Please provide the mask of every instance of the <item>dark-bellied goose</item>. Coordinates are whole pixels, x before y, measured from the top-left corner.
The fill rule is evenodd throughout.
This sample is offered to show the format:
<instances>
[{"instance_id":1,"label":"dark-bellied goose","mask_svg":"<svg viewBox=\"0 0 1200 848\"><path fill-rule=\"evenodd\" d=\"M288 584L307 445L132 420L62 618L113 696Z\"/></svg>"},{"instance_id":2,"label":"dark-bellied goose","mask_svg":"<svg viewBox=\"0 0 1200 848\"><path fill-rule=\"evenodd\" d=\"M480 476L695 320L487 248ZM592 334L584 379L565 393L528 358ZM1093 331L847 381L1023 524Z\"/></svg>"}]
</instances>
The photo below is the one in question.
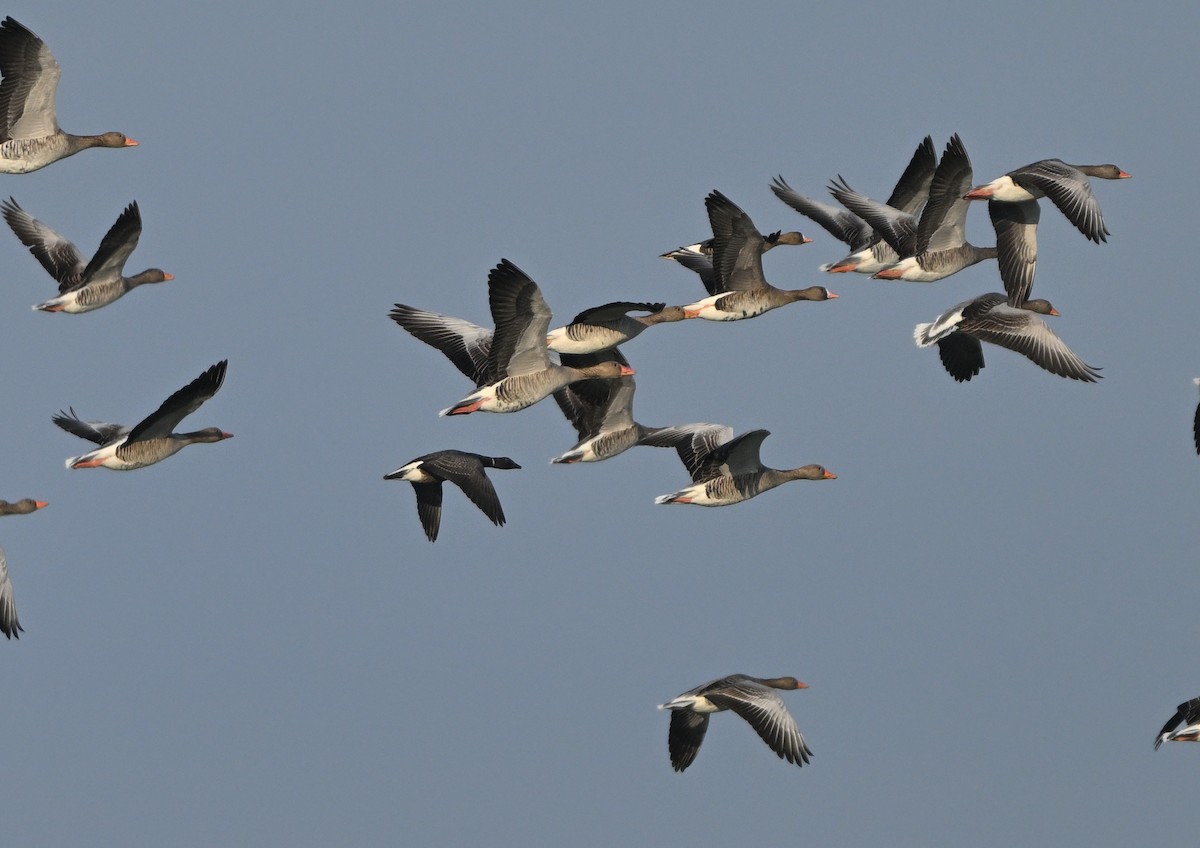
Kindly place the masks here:
<instances>
[{"instance_id":1,"label":"dark-bellied goose","mask_svg":"<svg viewBox=\"0 0 1200 848\"><path fill-rule=\"evenodd\" d=\"M489 273L489 302L495 327L488 353L487 368L479 377L487 383L477 383L477 390L438 414L445 415L469 414L477 411L507 413L522 410L572 382L593 377L614 377L633 373L632 369L613 361L600 362L591 366L576 368L551 362L546 342L551 314L536 283L512 263L505 259Z\"/></svg>"},{"instance_id":2,"label":"dark-bellied goose","mask_svg":"<svg viewBox=\"0 0 1200 848\"><path fill-rule=\"evenodd\" d=\"M667 427L648 427L635 422L632 416L632 404L636 387L633 376L623 376L612 379L591 379L575 382L553 394L563 413L578 433L579 441L572 449L551 460L552 463L569 464L581 462L596 462L611 458L637 445L676 448L704 432L715 431L733 433L721 425L696 423ZM563 363L576 366L588 365L606 359L628 364L618 348L611 348L597 353L584 355L562 354Z\"/></svg>"},{"instance_id":3,"label":"dark-bellied goose","mask_svg":"<svg viewBox=\"0 0 1200 848\"><path fill-rule=\"evenodd\" d=\"M765 467L760 460L760 448L769 431L760 429L748 432L721 444L693 444L690 456L682 447L679 452L692 477L694 485L670 494L660 496L655 499L656 504L690 504L709 507L725 506L745 501L791 480L811 480L836 479L836 475L815 464L793 469L776 469Z\"/></svg>"},{"instance_id":4,"label":"dark-bellied goose","mask_svg":"<svg viewBox=\"0 0 1200 848\"><path fill-rule=\"evenodd\" d=\"M1200 740L1200 696L1187 701L1179 705L1176 712L1162 727L1155 739L1154 747L1156 751L1164 741L1196 742Z\"/></svg>"},{"instance_id":5,"label":"dark-bellied goose","mask_svg":"<svg viewBox=\"0 0 1200 848\"><path fill-rule=\"evenodd\" d=\"M706 197L705 203L714 234L712 259L715 272L715 292L710 288L710 296L683 307L685 317L719 321L729 321L751 318L778 307L801 300L822 301L838 297L820 285L800 290L781 290L769 284L764 277L762 267L762 237L747 214L720 192L715 190Z\"/></svg>"},{"instance_id":6,"label":"dark-bellied goose","mask_svg":"<svg viewBox=\"0 0 1200 848\"><path fill-rule=\"evenodd\" d=\"M980 342L985 341L1020 353L1042 368L1056 375L1086 382L1096 382L1100 377L1097 369L1087 364L1074 354L1038 315L1059 315L1048 301L1042 299L1028 300L1017 306L1012 305L1005 294L988 293L956 305L939 316L934 322L916 325L914 339L919 348L937 344L942 362L948 373L958 382L968 381L985 366Z\"/></svg>"},{"instance_id":7,"label":"dark-bellied goose","mask_svg":"<svg viewBox=\"0 0 1200 848\"><path fill-rule=\"evenodd\" d=\"M695 760L707 730L710 713L731 710L747 721L764 742L781 758L801 767L810 761L812 754L800 730L776 690L795 690L809 688L794 677L760 678L742 674L734 674L698 686L658 706L672 711L669 728L668 745L672 767L681 773Z\"/></svg>"},{"instance_id":8,"label":"dark-bellied goose","mask_svg":"<svg viewBox=\"0 0 1200 848\"><path fill-rule=\"evenodd\" d=\"M948 143L932 179L928 200L919 217L907 214L855 192L842 180L834 183L830 189L835 198L853 212L865 219L896 252L899 258L896 263L875 273L874 278L895 279L917 282L935 282L979 262L996 256L996 248L972 246L965 238L965 221L970 202L962 196L971 187L972 175L971 163L959 136L955 134Z\"/></svg>"},{"instance_id":9,"label":"dark-bellied goose","mask_svg":"<svg viewBox=\"0 0 1200 848\"><path fill-rule=\"evenodd\" d=\"M61 69L54 57L41 39L11 17L6 17L0 24L0 134L0 173L29 173L90 147L118 148L136 146L137 142L118 132L110 132L93 136L80 136L62 132L56 119L55 100Z\"/></svg>"},{"instance_id":10,"label":"dark-bellied goose","mask_svg":"<svg viewBox=\"0 0 1200 848\"><path fill-rule=\"evenodd\" d=\"M872 274L895 263L900 258L868 223L847 209L816 201L793 190L781 176L777 176L770 187L780 200L801 214L815 221L837 239L846 243L851 251L850 255L839 261L821 266L821 270L832 273L853 272ZM907 167L896 184L887 201L888 206L915 216L927 199L930 185L938 160L931 136L926 136L916 149Z\"/></svg>"},{"instance_id":11,"label":"dark-bellied goose","mask_svg":"<svg viewBox=\"0 0 1200 848\"><path fill-rule=\"evenodd\" d=\"M23 628L20 624L15 604L12 584L8 571L5 553L0 548L0 630L8 639L19 638ZM13 503L0 499L0 515L27 514L47 506L47 502L26 498Z\"/></svg>"},{"instance_id":12,"label":"dark-bellied goose","mask_svg":"<svg viewBox=\"0 0 1200 848\"><path fill-rule=\"evenodd\" d=\"M108 305L139 285L173 280L173 276L156 268L146 270L132 277L123 276L125 263L137 245L143 227L137 202L130 203L106 234L92 259L86 262L75 245L24 210L11 197L0 205L0 212L15 234L45 269L59 284L59 296L32 307L36 310L51 312L83 313Z\"/></svg>"},{"instance_id":13,"label":"dark-bellied goose","mask_svg":"<svg viewBox=\"0 0 1200 848\"><path fill-rule=\"evenodd\" d=\"M412 484L415 491L419 518L429 542L435 542L438 536L442 507L442 482L448 481L459 487L474 504L497 526L504 526L505 518L499 499L484 468L518 469L522 467L508 457L492 457L455 450L442 450L416 458L394 471L384 475L384 480L406 480Z\"/></svg>"},{"instance_id":14,"label":"dark-bellied goose","mask_svg":"<svg viewBox=\"0 0 1200 848\"><path fill-rule=\"evenodd\" d=\"M1090 184L1089 177L1111 180L1130 178L1130 174L1111 164L1097 165L1070 165L1058 159L1045 159L1009 172L987 184L974 188L964 196L969 199L987 199L999 202L1026 202L1047 196L1085 237L1097 243L1104 242L1109 234Z\"/></svg>"},{"instance_id":15,"label":"dark-bellied goose","mask_svg":"<svg viewBox=\"0 0 1200 848\"><path fill-rule=\"evenodd\" d=\"M580 313L566 326L550 330L547 336L547 345L550 350L568 354L590 354L621 344L635 337L651 326L684 320L686 316L682 307L656 303L618 301L587 309ZM647 315L629 315L630 311L645 311Z\"/></svg>"},{"instance_id":16,"label":"dark-bellied goose","mask_svg":"<svg viewBox=\"0 0 1200 848\"><path fill-rule=\"evenodd\" d=\"M61 412L52 418L54 423L67 432L96 443L101 447L81 456L68 458L65 463L68 469L103 467L115 470L132 470L154 464L173 455L189 444L218 442L232 437L230 433L212 427L189 433L174 433L174 428L187 416L194 412L220 389L226 374L227 360L223 360L209 368L189 384L174 393L153 413L130 429L120 425L79 419L72 408L69 413Z\"/></svg>"}]
</instances>

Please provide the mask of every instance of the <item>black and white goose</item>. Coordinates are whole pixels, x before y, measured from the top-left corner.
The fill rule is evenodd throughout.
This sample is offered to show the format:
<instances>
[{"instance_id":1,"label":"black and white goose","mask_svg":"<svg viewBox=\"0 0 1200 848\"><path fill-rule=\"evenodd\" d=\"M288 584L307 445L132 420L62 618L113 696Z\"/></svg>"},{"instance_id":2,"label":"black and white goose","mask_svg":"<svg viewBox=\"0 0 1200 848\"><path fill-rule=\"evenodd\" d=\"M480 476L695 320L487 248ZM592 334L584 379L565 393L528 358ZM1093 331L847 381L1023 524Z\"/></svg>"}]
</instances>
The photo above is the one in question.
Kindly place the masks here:
<instances>
[{"instance_id":1,"label":"black and white goose","mask_svg":"<svg viewBox=\"0 0 1200 848\"><path fill-rule=\"evenodd\" d=\"M384 476L384 480L406 480L412 484L416 494L418 516L429 542L435 542L438 536L442 509L442 482L448 481L459 487L470 500L497 526L505 525L505 517L497 494L492 483L485 472L485 468L518 469L522 467L508 457L494 457L454 450L442 450L418 457Z\"/></svg>"}]
</instances>

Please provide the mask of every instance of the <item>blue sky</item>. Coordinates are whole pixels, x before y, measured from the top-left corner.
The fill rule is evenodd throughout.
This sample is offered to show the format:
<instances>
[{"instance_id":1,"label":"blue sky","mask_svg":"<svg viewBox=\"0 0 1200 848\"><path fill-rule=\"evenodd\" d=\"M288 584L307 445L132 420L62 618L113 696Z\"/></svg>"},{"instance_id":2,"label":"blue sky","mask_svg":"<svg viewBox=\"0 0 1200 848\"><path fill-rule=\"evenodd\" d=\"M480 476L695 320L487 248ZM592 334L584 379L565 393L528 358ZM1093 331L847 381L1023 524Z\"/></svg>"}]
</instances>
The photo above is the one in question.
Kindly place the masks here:
<instances>
[{"instance_id":1,"label":"blue sky","mask_svg":"<svg viewBox=\"0 0 1200 848\"><path fill-rule=\"evenodd\" d=\"M1112 4L1015 5L1003 14L946 3L907 7L615 3L574 11L533 3L426 6L215 3L185 11L116 0L108 5L20 4L4 10L44 38L62 65L59 123L75 133L121 130L142 142L136 150L86 152L32 175L6 177L4 194L90 252L127 202L138 200L145 228L129 269L158 266L176 276L91 315L43 315L28 308L53 293L52 282L15 238L0 232L0 314L8 360L2 498L44 498L50 507L0 527L25 634L2 646L6 707L4 834L11 845L704 844L742 840L902 846L1185 842L1198 830L1190 783L1200 749L1151 743L1176 704L1200 693L1185 647L1195 639L1197 458L1191 443L1199 291L1181 255L1194 240L1195 8L1157 15ZM396 300L487 324L486 272L505 256L536 279L560 323L584 308L615 299L691 302L703 293L694 277L657 254L708 235L703 197L719 188L764 230L801 228L815 242L766 256L766 277L785 289L824 283L841 296L726 325L696 321L654 328L623 349L637 371L636 419L654 426L704 420L771 431L762 459L777 468L821 462L840 479L791 485L722 511L652 504L688 481L672 452L640 449L591 467L548 465L576 436L549 401L515 415L436 416L471 388L449 363L386 318ZM767 188L776 173L816 197L837 173L870 196L885 197L920 138L931 133L939 150L958 131L982 182L1039 158L1118 163L1134 179L1095 186L1112 237L1097 247L1045 207L1035 291L1061 310L1053 328L1105 377L1097 386L1061 380L998 348L972 383L956 385L910 333L954 303L1001 286L993 263L928 286L820 274L844 248L776 200ZM669 768L662 701L703 681L737 672L797 676L811 688L783 695L815 753L803 770L779 761L736 716L716 715L698 761L682 776ZM215 361L230 359L225 387L186 423L236 434L134 474L63 469L82 444L49 423L58 409L133 424ZM496 529L456 491L447 491L440 540L424 540L409 486L380 478L411 458L443 447L514 457L524 470L493 474L509 523ZM967 221L974 244L993 239L982 205Z\"/></svg>"}]
</instances>

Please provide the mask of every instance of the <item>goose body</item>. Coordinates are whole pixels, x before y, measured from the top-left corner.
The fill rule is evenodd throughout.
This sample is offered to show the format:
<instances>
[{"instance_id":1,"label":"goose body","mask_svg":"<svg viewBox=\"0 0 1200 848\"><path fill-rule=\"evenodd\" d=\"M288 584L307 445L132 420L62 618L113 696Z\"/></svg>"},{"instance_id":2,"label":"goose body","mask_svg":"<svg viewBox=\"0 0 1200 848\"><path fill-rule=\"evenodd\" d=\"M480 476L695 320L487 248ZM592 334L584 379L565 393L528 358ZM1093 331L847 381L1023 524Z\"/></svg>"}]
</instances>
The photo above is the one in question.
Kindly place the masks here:
<instances>
[{"instance_id":1,"label":"goose body","mask_svg":"<svg viewBox=\"0 0 1200 848\"><path fill-rule=\"evenodd\" d=\"M569 325L548 331L546 342L548 349L563 354L589 354L614 347L636 337L651 326L683 320L686 316L680 306L667 306L663 303L614 302L586 310L578 314ZM629 315L630 311L645 311L646 315Z\"/></svg>"},{"instance_id":2,"label":"goose body","mask_svg":"<svg viewBox=\"0 0 1200 848\"><path fill-rule=\"evenodd\" d=\"M655 504L688 504L710 507L728 506L744 501L792 480L811 480L836 479L836 475L819 465L808 465L792 469L776 469L765 467L759 457L762 442L770 432L761 428L721 442L695 441L679 448L679 453L693 480L693 485L670 494L655 498Z\"/></svg>"},{"instance_id":3,"label":"goose body","mask_svg":"<svg viewBox=\"0 0 1200 848\"><path fill-rule=\"evenodd\" d=\"M551 314L536 283L510 261L504 260L489 273L489 303L496 328L489 346L487 364L477 378L489 382L477 383L477 390L450 407L441 411L441 415L469 414L477 411L507 413L524 409L574 381L595 377L614 377L633 373L632 369L612 361L579 368L551 362L546 341Z\"/></svg>"},{"instance_id":4,"label":"goose body","mask_svg":"<svg viewBox=\"0 0 1200 848\"><path fill-rule=\"evenodd\" d=\"M190 444L216 442L231 438L231 434L214 427L187 433L174 433L174 428L220 389L226 373L227 360L223 360L209 368L189 384L175 392L153 413L131 428L116 424L81 420L71 408L69 413L61 412L52 418L53 422L65 431L98 444L98 448L80 456L68 458L65 465L70 469L101 467L116 470L133 470L154 464L173 455Z\"/></svg>"},{"instance_id":5,"label":"goose body","mask_svg":"<svg viewBox=\"0 0 1200 848\"><path fill-rule=\"evenodd\" d=\"M1085 382L1094 382L1101 378L1097 369L1087 364L1074 354L1038 315L1059 315L1047 300L1029 300L1018 306L1012 305L1004 293L988 293L958 304L945 312L932 322L916 325L914 339L920 348L937 344L942 362L948 373L958 382L968 381L984 367L981 342L989 342L1019 353L1050 373Z\"/></svg>"},{"instance_id":6,"label":"goose body","mask_svg":"<svg viewBox=\"0 0 1200 848\"><path fill-rule=\"evenodd\" d=\"M516 469L522 467L508 457L494 457L454 450L443 450L418 457L384 476L384 480L406 480L413 485L416 495L419 520L429 541L435 542L439 533L442 505L442 482L448 481L459 487L470 500L497 526L505 525L505 516L493 485L485 472L485 468Z\"/></svg>"},{"instance_id":7,"label":"goose body","mask_svg":"<svg viewBox=\"0 0 1200 848\"><path fill-rule=\"evenodd\" d=\"M838 297L819 285L800 290L781 290L768 283L763 274L761 245L763 238L747 214L719 191L712 191L705 201L714 235L712 261L715 278L709 286L710 296L683 307L684 317L718 321L731 321L755 317L768 311L800 300L822 301Z\"/></svg>"},{"instance_id":8,"label":"goose body","mask_svg":"<svg viewBox=\"0 0 1200 848\"><path fill-rule=\"evenodd\" d=\"M56 116L56 90L62 70L51 52L41 39L10 16L0 22L0 165L0 173L22 174L32 172L90 147L119 148L137 146L137 142L118 132L111 132L93 136L79 136L63 132L59 127Z\"/></svg>"},{"instance_id":9,"label":"goose body","mask_svg":"<svg viewBox=\"0 0 1200 848\"><path fill-rule=\"evenodd\" d=\"M8 570L5 553L0 548L0 631L9 639L18 638L23 629L20 623L15 604L12 582ZM0 515L27 514L47 506L47 502L26 498L13 503L0 500Z\"/></svg>"},{"instance_id":10,"label":"goose body","mask_svg":"<svg viewBox=\"0 0 1200 848\"><path fill-rule=\"evenodd\" d=\"M11 197L0 205L0 213L19 239L59 285L59 295L32 308L48 312L84 313L108 305L139 285L173 280L173 276L156 268L148 269L132 277L124 277L124 266L138 242L143 227L137 202L130 203L109 230L91 260L86 262L75 245L25 211Z\"/></svg>"},{"instance_id":11,"label":"goose body","mask_svg":"<svg viewBox=\"0 0 1200 848\"><path fill-rule=\"evenodd\" d=\"M1047 197L1085 237L1097 243L1104 242L1110 233L1105 226L1099 205L1093 194L1089 177L1109 180L1128 179L1130 175L1113 164L1095 165L1070 165L1058 159L1045 159L1013 170L984 185L974 188L964 196L969 199L984 199L1004 203L1023 203Z\"/></svg>"},{"instance_id":12,"label":"goose body","mask_svg":"<svg viewBox=\"0 0 1200 848\"><path fill-rule=\"evenodd\" d=\"M703 432L729 430L719 425L697 423L665 427L647 427L635 421L632 415L632 406L636 385L632 376L622 376L612 379L592 379L575 382L556 392L555 399L564 415L577 431L579 441L569 450L550 461L557 464L604 461L638 445L674 448ZM563 354L564 363L588 364L608 358L627 364L617 347L594 354L578 355Z\"/></svg>"},{"instance_id":13,"label":"goose body","mask_svg":"<svg viewBox=\"0 0 1200 848\"><path fill-rule=\"evenodd\" d=\"M694 762L707 731L710 714L717 712L731 710L747 721L764 742L781 758L798 766L808 763L812 753L797 725L776 690L796 690L808 687L793 677L758 678L742 674L735 674L700 685L660 705L659 710L671 710L668 744L671 763L675 771L682 772Z\"/></svg>"}]
</instances>

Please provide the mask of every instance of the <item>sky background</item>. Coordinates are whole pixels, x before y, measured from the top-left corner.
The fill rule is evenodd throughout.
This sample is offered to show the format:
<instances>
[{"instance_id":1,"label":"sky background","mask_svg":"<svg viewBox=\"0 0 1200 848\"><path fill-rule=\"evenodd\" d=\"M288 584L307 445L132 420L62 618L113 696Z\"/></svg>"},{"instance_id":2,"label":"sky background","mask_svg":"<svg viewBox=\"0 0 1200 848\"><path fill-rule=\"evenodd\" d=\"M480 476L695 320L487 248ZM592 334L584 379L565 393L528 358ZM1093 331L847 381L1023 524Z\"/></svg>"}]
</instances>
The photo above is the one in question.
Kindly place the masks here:
<instances>
[{"instance_id":1,"label":"sky background","mask_svg":"<svg viewBox=\"0 0 1200 848\"><path fill-rule=\"evenodd\" d=\"M212 3L187 7L118 0L105 4L19 3L4 10L42 36L60 61L59 123L77 134L121 130L142 143L136 150L88 151L0 188L90 254L127 202L139 201L145 228L128 270L159 266L176 276L90 315L32 313L55 286L15 237L0 231L0 310L8 401L0 406L2 498L44 498L50 507L0 526L25 634L0 646L4 707L2 832L7 845L708 845L737 842L870 846L1187 844L1200 828L1195 792L1200 746L1151 747L1157 729L1200 685L1186 647L1196 641L1198 460L1192 445L1200 286L1185 259L1195 239L1196 7L1071 3L968 7L959 4L605 3L567 12L555 4ZM766 277L784 289L827 284L839 300L791 305L749 321L658 326L623 348L637 372L636 420L655 426L700 421L771 430L762 459L776 468L821 462L838 481L793 484L721 511L652 503L689 482L673 452L641 448L594 466L549 466L576 438L551 401L513 415L436 416L472 387L447 361L386 318L395 301L488 324L486 273L505 256L538 281L559 325L584 308L619 299L688 303L704 294L695 276L657 255L710 234L702 198L716 188L742 206L762 231L801 229L815 242L766 256ZM984 373L960 386L910 336L952 304L1001 287L993 262L929 286L818 272L846 249L769 193L775 174L816 198L835 174L882 200L926 133L940 150L959 132L981 183L1039 158L1120 165L1134 179L1095 186L1112 237L1097 247L1043 203L1035 292L1062 311L1052 327L1105 378L1091 386L1052 376L1018 355L989 346ZM803 770L779 761L736 715L716 715L698 761L682 776L669 768L663 700L732 672L797 676L811 688L783 695L815 753ZM219 426L237 437L132 473L62 468L88 446L49 423L59 409L132 425L220 358L230 362L225 386L184 428ZM410 485L380 479L415 456L446 447L515 458L524 470L492 473L509 525L496 529L457 490L447 489L440 541L424 540ZM967 221L973 243L994 243L982 203Z\"/></svg>"}]
</instances>

